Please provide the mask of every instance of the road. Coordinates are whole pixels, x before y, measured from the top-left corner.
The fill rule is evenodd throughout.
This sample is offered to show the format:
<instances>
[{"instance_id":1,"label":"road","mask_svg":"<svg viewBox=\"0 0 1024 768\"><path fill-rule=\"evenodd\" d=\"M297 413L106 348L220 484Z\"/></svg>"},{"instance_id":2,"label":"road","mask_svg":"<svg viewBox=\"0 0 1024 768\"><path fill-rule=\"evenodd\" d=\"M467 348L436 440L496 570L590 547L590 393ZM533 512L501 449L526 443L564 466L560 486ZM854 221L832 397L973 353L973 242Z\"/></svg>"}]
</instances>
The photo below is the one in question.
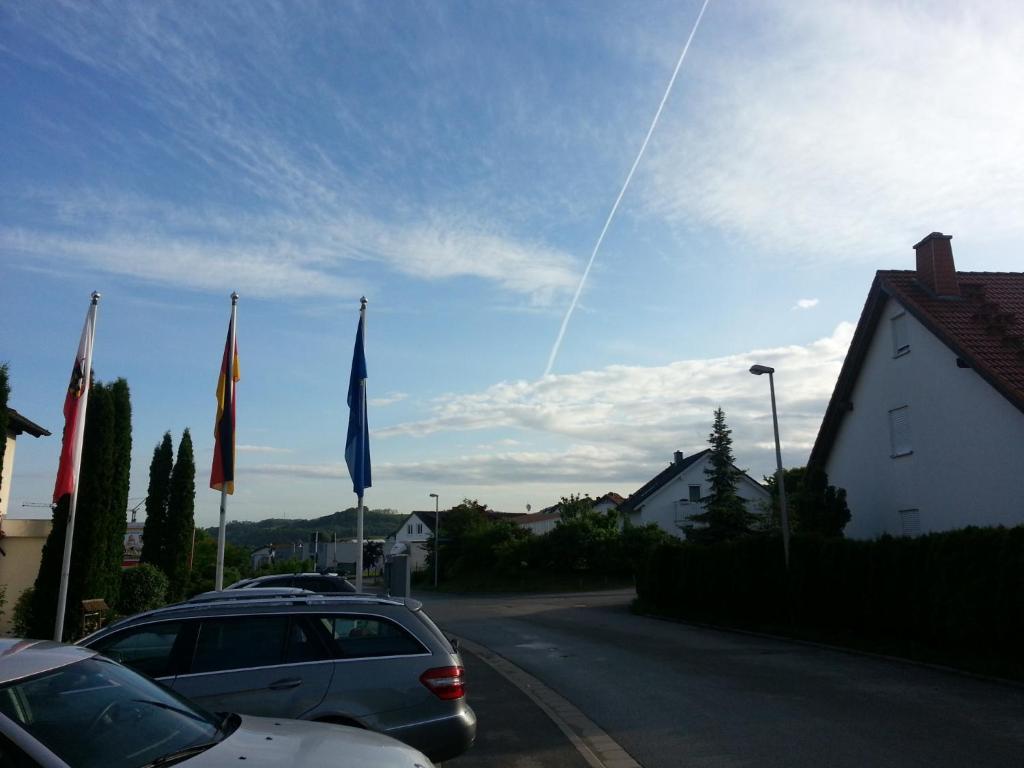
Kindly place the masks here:
<instances>
[{"instance_id":1,"label":"road","mask_svg":"<svg viewBox=\"0 0 1024 768\"><path fill-rule=\"evenodd\" d=\"M478 643L514 663L571 702L646 768L770 766L826 766L837 768L871 766L1024 766L1024 689L934 669L794 643L635 616L628 611L631 591L533 596L417 596L445 630ZM481 733L495 726L480 717Z\"/></svg>"}]
</instances>

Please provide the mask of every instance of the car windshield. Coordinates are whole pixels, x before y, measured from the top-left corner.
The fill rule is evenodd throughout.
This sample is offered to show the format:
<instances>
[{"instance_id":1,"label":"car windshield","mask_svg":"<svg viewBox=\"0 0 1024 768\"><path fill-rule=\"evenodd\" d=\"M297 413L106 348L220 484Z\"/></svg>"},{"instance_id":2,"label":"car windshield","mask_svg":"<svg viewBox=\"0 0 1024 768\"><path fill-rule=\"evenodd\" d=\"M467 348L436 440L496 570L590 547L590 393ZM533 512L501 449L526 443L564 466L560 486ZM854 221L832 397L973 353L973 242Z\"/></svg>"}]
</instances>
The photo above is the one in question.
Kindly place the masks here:
<instances>
[{"instance_id":1,"label":"car windshield","mask_svg":"<svg viewBox=\"0 0 1024 768\"><path fill-rule=\"evenodd\" d=\"M102 657L93 657L58 669L0 686L0 711L73 768L139 768L186 749L216 742L223 736L216 718L138 674Z\"/></svg>"}]
</instances>

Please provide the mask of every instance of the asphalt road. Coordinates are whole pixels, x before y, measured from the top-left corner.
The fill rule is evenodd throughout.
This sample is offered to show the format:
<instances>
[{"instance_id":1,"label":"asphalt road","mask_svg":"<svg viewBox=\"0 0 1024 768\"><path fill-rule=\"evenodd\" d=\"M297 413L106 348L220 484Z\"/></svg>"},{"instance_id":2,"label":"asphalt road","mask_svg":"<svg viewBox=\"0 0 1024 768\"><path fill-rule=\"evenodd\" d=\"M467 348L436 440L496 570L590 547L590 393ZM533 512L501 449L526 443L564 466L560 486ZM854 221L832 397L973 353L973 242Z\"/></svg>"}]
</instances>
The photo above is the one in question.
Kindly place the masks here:
<instances>
[{"instance_id":1,"label":"asphalt road","mask_svg":"<svg viewBox=\"0 0 1024 768\"><path fill-rule=\"evenodd\" d=\"M781 641L634 616L628 612L631 591L563 595L470 597L417 595L444 629L479 643L521 667L572 702L646 768L770 766L826 766L837 768L871 766L1009 766L1024 767L1024 688L923 667ZM493 726L481 718L481 733Z\"/></svg>"}]
</instances>

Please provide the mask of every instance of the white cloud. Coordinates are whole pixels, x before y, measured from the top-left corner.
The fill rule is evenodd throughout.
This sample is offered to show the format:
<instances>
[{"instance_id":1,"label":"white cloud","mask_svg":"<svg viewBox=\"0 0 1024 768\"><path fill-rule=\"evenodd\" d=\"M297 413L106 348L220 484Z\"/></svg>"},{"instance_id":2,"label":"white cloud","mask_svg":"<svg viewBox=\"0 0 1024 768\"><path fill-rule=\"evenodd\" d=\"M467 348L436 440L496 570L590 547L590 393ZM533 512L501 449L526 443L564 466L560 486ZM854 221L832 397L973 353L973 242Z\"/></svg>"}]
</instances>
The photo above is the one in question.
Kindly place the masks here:
<instances>
[{"instance_id":1,"label":"white cloud","mask_svg":"<svg viewBox=\"0 0 1024 768\"><path fill-rule=\"evenodd\" d=\"M815 298L809 299L799 299L791 309L796 310L800 310L809 309L815 307L819 304L819 299Z\"/></svg>"},{"instance_id":2,"label":"white cloud","mask_svg":"<svg viewBox=\"0 0 1024 768\"><path fill-rule=\"evenodd\" d=\"M238 444L235 449L240 453L250 453L269 454L280 453L285 454L294 452L292 449L274 447L270 446L242 444Z\"/></svg>"},{"instance_id":3,"label":"white cloud","mask_svg":"<svg viewBox=\"0 0 1024 768\"><path fill-rule=\"evenodd\" d=\"M599 487L607 483L643 482L669 462L676 448L688 454L705 449L715 407L723 407L732 432L737 463L757 477L774 469L774 445L770 403L765 380L747 373L753 361L774 366L784 461L789 465L805 464L854 331L852 323L840 323L831 335L804 346L795 345L703 360L688 360L655 367L618 366L532 381L501 382L481 392L438 398L431 417L373 431L377 456L387 455L387 444L379 438L424 436L438 433L488 429L515 429L532 434L539 449L513 437L478 446L470 453L438 456L438 441L430 441L429 458L374 463L375 480L440 483L461 486L561 483ZM310 479L346 479L349 472L340 464L273 464L245 467L245 472ZM549 446L568 437L569 446L558 450Z\"/></svg>"},{"instance_id":4,"label":"white cloud","mask_svg":"<svg viewBox=\"0 0 1024 768\"><path fill-rule=\"evenodd\" d=\"M408 395L406 393L398 392L389 392L384 397L369 399L369 406L385 407L407 399Z\"/></svg>"},{"instance_id":5,"label":"white cloud","mask_svg":"<svg viewBox=\"0 0 1024 768\"><path fill-rule=\"evenodd\" d=\"M976 240L1021 232L1022 222L1015 212L1024 209L1024 155L1018 149L1024 130L1024 103L1016 96L1024 91L1024 13L1020 4L798 2L761 6L764 33L737 46L720 44L718 58L706 51L699 82L700 106L665 124L647 169L646 203L648 210L686 227L707 224L798 261L877 259L880 253L901 253L927 232L939 229Z\"/></svg>"}]
</instances>

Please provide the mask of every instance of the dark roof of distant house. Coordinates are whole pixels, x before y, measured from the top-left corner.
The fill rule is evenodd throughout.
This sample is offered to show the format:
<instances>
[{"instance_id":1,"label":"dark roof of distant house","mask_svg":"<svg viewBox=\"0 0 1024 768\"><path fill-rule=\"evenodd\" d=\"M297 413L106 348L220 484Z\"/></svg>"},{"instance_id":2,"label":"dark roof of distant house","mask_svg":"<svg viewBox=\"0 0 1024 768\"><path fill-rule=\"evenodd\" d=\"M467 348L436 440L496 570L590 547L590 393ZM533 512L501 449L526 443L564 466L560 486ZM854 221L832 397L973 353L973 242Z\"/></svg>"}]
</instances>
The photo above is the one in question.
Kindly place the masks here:
<instances>
[{"instance_id":1,"label":"dark roof of distant house","mask_svg":"<svg viewBox=\"0 0 1024 768\"><path fill-rule=\"evenodd\" d=\"M970 367L1016 407L1024 412L1024 273L994 272L955 272L961 295L957 297L936 296L921 284L916 270L886 270L877 272L870 289L852 341L809 459L809 465L824 467L845 413L852 409L851 395L888 298L894 299L950 349L965 367Z\"/></svg>"},{"instance_id":2,"label":"dark roof of distant house","mask_svg":"<svg viewBox=\"0 0 1024 768\"><path fill-rule=\"evenodd\" d=\"M684 471L709 453L710 449L706 449L674 462L622 502L619 506L619 511L625 513L633 513L649 497L675 478Z\"/></svg>"},{"instance_id":3,"label":"dark roof of distant house","mask_svg":"<svg viewBox=\"0 0 1024 768\"><path fill-rule=\"evenodd\" d=\"M595 504L607 500L617 506L621 505L626 499L616 492L608 492L595 500Z\"/></svg>"},{"instance_id":4,"label":"dark roof of distant house","mask_svg":"<svg viewBox=\"0 0 1024 768\"><path fill-rule=\"evenodd\" d=\"M28 419L12 408L7 407L8 419L8 431L12 434L16 436L26 432L34 437L50 436L51 432Z\"/></svg>"}]
</instances>

